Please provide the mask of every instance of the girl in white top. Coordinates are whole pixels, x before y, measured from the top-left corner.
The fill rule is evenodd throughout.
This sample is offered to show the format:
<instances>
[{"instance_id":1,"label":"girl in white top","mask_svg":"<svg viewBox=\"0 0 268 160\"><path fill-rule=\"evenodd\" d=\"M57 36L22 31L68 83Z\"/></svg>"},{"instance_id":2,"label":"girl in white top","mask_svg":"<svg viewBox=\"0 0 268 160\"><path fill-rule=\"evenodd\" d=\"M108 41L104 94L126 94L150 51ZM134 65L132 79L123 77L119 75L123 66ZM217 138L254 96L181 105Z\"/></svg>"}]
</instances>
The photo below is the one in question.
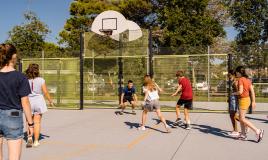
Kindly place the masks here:
<instances>
[{"instance_id":1,"label":"girl in white top","mask_svg":"<svg viewBox=\"0 0 268 160\"><path fill-rule=\"evenodd\" d=\"M40 77L39 70L39 65L37 64L30 64L26 72L27 77L28 77L31 90L31 94L29 96L29 100L31 105L33 118L35 123L34 130L34 142L33 146L37 147L37 146L41 145L39 143L40 132L41 126L41 120L42 116L46 111L47 113L47 106L44 97L45 96L49 102L52 107L53 103L49 93L46 86L45 81L44 79ZM27 147L32 147L32 143L33 143L32 137L29 137L28 140Z\"/></svg>"},{"instance_id":2,"label":"girl in white top","mask_svg":"<svg viewBox=\"0 0 268 160\"><path fill-rule=\"evenodd\" d=\"M145 78L145 84L143 88L143 90L145 94L143 105L142 122L141 126L137 129L142 130L146 130L145 125L147 114L150 111L156 110L155 111L160 120L162 121L167 132L167 133L171 133L170 128L167 124L165 118L162 116L160 108L159 100L159 96L158 92L161 90L151 79L151 78L146 75Z\"/></svg>"}]
</instances>

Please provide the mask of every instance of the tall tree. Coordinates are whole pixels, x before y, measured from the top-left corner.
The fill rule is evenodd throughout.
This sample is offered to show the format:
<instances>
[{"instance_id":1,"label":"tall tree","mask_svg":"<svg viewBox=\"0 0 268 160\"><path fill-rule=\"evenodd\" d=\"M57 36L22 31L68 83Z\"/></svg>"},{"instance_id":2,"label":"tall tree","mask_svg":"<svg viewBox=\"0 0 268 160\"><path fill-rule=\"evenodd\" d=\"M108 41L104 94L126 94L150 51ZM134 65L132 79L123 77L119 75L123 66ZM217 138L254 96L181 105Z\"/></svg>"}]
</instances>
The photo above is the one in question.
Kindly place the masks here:
<instances>
[{"instance_id":1,"label":"tall tree","mask_svg":"<svg viewBox=\"0 0 268 160\"><path fill-rule=\"evenodd\" d=\"M248 65L246 66L258 68L265 64L263 56L262 46L267 40L268 36L267 32L268 28L268 0L236 0L230 10L232 17L233 22L234 20L234 26L238 33L236 40L237 45L236 46L238 52L235 56L236 60L241 64Z\"/></svg>"},{"instance_id":2,"label":"tall tree","mask_svg":"<svg viewBox=\"0 0 268 160\"><path fill-rule=\"evenodd\" d=\"M182 45L199 46L204 46L213 44L213 38L220 36L224 36L225 33L221 24L209 14L207 8L209 0L183 0L185 1L177 0L159 0L158 3L159 8L158 11L159 20L162 28L163 28L163 40L162 38L163 45L168 46L177 47Z\"/></svg>"},{"instance_id":3,"label":"tall tree","mask_svg":"<svg viewBox=\"0 0 268 160\"><path fill-rule=\"evenodd\" d=\"M60 38L59 43L61 44L65 44L69 50L79 50L79 33L82 31L88 31L95 17L102 12L106 10L114 10L118 11L119 10L118 6L119 2L115 1L108 1L102 0L104 1L94 0L76 0L72 3L71 4L70 9L70 13L71 17L67 20L63 30L59 33Z\"/></svg>"},{"instance_id":4,"label":"tall tree","mask_svg":"<svg viewBox=\"0 0 268 160\"><path fill-rule=\"evenodd\" d=\"M24 14L25 22L12 28L12 29L9 33L9 37L8 42L9 42L15 45L22 55L22 57L39 57L42 55L38 55L43 48L45 43L45 39L46 35L50 32L47 25L41 21L40 20L34 12L28 12Z\"/></svg>"}]
</instances>

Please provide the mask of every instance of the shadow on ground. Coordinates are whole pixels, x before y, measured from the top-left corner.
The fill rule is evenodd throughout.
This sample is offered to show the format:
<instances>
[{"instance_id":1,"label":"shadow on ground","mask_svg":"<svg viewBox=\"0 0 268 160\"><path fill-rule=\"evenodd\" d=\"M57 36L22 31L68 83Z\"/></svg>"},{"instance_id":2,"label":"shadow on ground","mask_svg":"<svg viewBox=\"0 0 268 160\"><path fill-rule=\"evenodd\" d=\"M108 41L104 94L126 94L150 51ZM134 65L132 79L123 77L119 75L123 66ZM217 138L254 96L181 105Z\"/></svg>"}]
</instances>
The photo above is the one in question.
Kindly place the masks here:
<instances>
[{"instance_id":1,"label":"shadow on ground","mask_svg":"<svg viewBox=\"0 0 268 160\"><path fill-rule=\"evenodd\" d=\"M133 129L134 128L138 130L138 129L140 126L140 124L139 123L125 122L124 123L128 126L129 126L130 129ZM148 126L145 126L147 130L148 129L152 130L162 133L168 133L168 132L160 130L159 129ZM163 125L163 129L166 129L164 127Z\"/></svg>"},{"instance_id":2,"label":"shadow on ground","mask_svg":"<svg viewBox=\"0 0 268 160\"><path fill-rule=\"evenodd\" d=\"M51 137L47 135L45 135L41 133L40 136L39 141L45 140L46 139ZM26 143L28 138L27 132L24 132L24 137L23 139Z\"/></svg>"}]
</instances>

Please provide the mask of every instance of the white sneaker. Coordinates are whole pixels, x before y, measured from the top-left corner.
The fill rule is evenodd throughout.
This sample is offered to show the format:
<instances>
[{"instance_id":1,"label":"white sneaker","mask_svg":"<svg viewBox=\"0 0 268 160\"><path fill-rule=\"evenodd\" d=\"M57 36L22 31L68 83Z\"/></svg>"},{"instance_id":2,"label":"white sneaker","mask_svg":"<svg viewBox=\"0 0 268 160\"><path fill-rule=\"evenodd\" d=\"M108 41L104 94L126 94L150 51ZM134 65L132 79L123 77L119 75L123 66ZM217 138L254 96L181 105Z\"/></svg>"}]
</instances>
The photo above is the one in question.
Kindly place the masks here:
<instances>
[{"instance_id":1,"label":"white sneaker","mask_svg":"<svg viewBox=\"0 0 268 160\"><path fill-rule=\"evenodd\" d=\"M145 131L146 130L145 126L140 126L138 129L138 130Z\"/></svg>"},{"instance_id":2,"label":"white sneaker","mask_svg":"<svg viewBox=\"0 0 268 160\"><path fill-rule=\"evenodd\" d=\"M26 148L31 148L33 145L33 139L32 138L28 138L26 145Z\"/></svg>"},{"instance_id":3,"label":"white sneaker","mask_svg":"<svg viewBox=\"0 0 268 160\"><path fill-rule=\"evenodd\" d=\"M227 134L230 136L233 137L237 137L241 134L239 132L233 131Z\"/></svg>"},{"instance_id":4,"label":"white sneaker","mask_svg":"<svg viewBox=\"0 0 268 160\"><path fill-rule=\"evenodd\" d=\"M33 147L37 147L41 144L37 141L35 141L33 145Z\"/></svg>"},{"instance_id":5,"label":"white sneaker","mask_svg":"<svg viewBox=\"0 0 268 160\"><path fill-rule=\"evenodd\" d=\"M167 133L171 133L171 129L169 128L172 128L168 125L165 126L166 130Z\"/></svg>"}]
</instances>

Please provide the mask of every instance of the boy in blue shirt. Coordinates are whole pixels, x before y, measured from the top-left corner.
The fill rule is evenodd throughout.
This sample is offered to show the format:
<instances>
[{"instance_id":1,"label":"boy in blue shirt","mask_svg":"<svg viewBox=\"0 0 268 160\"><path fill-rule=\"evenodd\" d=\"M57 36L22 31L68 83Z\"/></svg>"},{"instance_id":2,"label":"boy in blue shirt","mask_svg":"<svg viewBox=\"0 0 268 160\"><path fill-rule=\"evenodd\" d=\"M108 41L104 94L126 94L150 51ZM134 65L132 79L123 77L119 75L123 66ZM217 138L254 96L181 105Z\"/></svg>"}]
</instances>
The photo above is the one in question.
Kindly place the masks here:
<instances>
[{"instance_id":1,"label":"boy in blue shirt","mask_svg":"<svg viewBox=\"0 0 268 160\"><path fill-rule=\"evenodd\" d=\"M135 88L133 84L133 82L134 81L130 80L128 81L128 85L125 87L124 88L121 95L121 100L120 104L122 111L119 112L120 116L121 115L124 113L124 109L125 109L128 102L131 104L132 108L132 113L135 114L136 114L134 110L137 104L137 97Z\"/></svg>"}]
</instances>

